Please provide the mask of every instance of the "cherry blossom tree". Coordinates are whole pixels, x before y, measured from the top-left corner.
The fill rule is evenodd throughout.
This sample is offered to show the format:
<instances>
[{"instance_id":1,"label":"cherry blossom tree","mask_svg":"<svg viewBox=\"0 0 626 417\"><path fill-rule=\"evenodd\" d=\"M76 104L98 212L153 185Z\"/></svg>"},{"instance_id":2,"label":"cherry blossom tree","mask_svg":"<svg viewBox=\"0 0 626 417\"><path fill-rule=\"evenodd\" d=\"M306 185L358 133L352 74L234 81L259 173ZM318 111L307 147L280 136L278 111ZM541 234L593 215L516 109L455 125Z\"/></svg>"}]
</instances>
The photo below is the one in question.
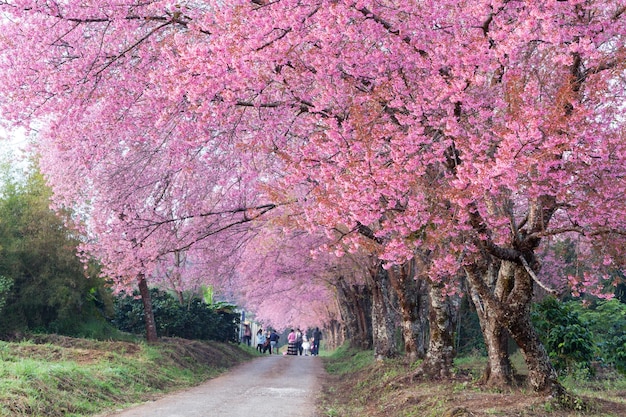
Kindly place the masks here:
<instances>
[{"instance_id":1,"label":"cherry blossom tree","mask_svg":"<svg viewBox=\"0 0 626 417\"><path fill-rule=\"evenodd\" d=\"M77 177L72 193L58 194L67 198L62 204L73 206L83 204L84 200L76 200L76 195L87 198L85 232L91 239L81 246L86 255L95 256L103 262L105 274L115 277L117 289L129 289L138 281L148 316L150 311L146 279L155 285L159 276L167 277L169 270L180 275L182 267L186 267L185 281L178 280L178 291L189 289L190 259L182 260L181 254L187 255L196 242L208 240L217 245L211 236L227 229L236 229L228 235L221 233L222 249L230 248L224 242L233 240L241 226L264 212L273 208L274 204L253 207L256 198L245 191L241 179L242 171L232 165L192 166L204 160L190 161L184 170L168 155L172 151L165 143L161 148L149 150L141 146L130 150L124 142L108 149L99 162L92 162L87 175ZM58 165L58 161L47 170L51 182L56 178L65 186L64 178L69 178L67 170L78 170L74 164ZM205 258L214 251L198 256L199 250L208 244L204 241L202 246L194 248L191 254L196 259ZM47 149L42 149L43 167L55 158L47 158ZM155 332L148 330L148 337L154 341ZM199 260L192 262L197 272ZM198 152L211 150L206 145ZM154 321L147 319L147 327ZM161 274L157 274L157 268L161 269Z\"/></svg>"},{"instance_id":2,"label":"cherry blossom tree","mask_svg":"<svg viewBox=\"0 0 626 417\"><path fill-rule=\"evenodd\" d=\"M326 254L312 255L319 247L319 239L305 232L286 232L269 225L264 225L263 231L247 244L241 257L242 261L237 265L234 285L238 288L241 299L240 304L245 305L267 326L271 326L277 329L286 329L290 327L310 328L323 325L323 314L320 314L331 299L330 271L336 258Z\"/></svg>"}]
</instances>

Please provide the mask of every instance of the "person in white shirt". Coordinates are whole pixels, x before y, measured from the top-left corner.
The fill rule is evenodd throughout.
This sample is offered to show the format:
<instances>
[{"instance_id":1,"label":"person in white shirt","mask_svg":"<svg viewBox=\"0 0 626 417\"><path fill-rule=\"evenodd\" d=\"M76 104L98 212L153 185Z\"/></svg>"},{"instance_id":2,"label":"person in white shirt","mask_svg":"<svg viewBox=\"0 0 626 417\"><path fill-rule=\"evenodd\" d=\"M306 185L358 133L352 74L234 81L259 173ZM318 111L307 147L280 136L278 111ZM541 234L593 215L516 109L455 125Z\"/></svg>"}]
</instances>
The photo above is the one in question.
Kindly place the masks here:
<instances>
[{"instance_id":1,"label":"person in white shirt","mask_svg":"<svg viewBox=\"0 0 626 417\"><path fill-rule=\"evenodd\" d=\"M302 343L303 355L305 356L309 356L311 353L311 349L310 351L311 345L306 335L306 334L303 333L302 338Z\"/></svg>"}]
</instances>

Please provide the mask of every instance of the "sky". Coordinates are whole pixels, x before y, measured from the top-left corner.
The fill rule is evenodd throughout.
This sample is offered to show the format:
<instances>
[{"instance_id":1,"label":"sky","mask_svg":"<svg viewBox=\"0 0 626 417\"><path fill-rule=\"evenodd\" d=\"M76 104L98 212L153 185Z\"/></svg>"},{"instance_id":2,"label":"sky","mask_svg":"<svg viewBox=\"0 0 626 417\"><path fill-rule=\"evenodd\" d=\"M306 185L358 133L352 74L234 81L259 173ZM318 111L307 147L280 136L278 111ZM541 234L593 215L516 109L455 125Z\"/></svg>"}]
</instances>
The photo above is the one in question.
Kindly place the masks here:
<instances>
[{"instance_id":1,"label":"sky","mask_svg":"<svg viewBox=\"0 0 626 417\"><path fill-rule=\"evenodd\" d=\"M6 160L11 162L12 167L17 171L24 170L28 167L28 162L26 159L26 151L28 144L28 140L23 130L21 130L10 132L2 129L0 132L0 161Z\"/></svg>"}]
</instances>

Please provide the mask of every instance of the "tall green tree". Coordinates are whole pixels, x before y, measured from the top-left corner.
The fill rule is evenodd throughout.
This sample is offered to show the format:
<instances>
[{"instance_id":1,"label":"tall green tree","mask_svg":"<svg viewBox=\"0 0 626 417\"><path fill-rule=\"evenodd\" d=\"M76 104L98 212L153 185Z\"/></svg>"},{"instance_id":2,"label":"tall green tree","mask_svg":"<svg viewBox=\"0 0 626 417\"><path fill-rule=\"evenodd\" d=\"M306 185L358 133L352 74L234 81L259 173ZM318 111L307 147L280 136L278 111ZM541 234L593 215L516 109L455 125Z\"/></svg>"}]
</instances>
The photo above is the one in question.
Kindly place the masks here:
<instances>
[{"instance_id":1,"label":"tall green tree","mask_svg":"<svg viewBox=\"0 0 626 417\"><path fill-rule=\"evenodd\" d=\"M104 293L102 280L94 277L87 279L86 270L76 255L76 250L79 240L64 226L64 221L49 208L50 190L46 185L43 176L36 170L31 170L22 175L15 175L5 166L0 183L0 275L13 284L3 292L5 303L0 330L3 334L33 330L61 332L71 334L79 327L80 323L96 313L94 306L95 295Z\"/></svg>"}]
</instances>

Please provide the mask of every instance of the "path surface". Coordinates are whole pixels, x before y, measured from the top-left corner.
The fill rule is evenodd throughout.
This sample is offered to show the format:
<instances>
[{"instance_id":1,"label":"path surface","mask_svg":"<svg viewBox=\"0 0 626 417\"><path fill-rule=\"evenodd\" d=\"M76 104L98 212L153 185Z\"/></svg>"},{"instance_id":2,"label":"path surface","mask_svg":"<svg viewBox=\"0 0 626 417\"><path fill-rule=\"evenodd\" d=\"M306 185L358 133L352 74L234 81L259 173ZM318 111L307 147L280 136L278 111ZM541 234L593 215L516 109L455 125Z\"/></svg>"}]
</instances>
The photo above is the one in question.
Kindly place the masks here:
<instances>
[{"instance_id":1,"label":"path surface","mask_svg":"<svg viewBox=\"0 0 626 417\"><path fill-rule=\"evenodd\" d=\"M249 417L257 415L291 417L316 417L316 398L320 391L320 384L324 371L319 357L301 356L268 355L235 367L227 373L192 389L181 392L110 415L107 417L201 417Z\"/></svg>"}]
</instances>

